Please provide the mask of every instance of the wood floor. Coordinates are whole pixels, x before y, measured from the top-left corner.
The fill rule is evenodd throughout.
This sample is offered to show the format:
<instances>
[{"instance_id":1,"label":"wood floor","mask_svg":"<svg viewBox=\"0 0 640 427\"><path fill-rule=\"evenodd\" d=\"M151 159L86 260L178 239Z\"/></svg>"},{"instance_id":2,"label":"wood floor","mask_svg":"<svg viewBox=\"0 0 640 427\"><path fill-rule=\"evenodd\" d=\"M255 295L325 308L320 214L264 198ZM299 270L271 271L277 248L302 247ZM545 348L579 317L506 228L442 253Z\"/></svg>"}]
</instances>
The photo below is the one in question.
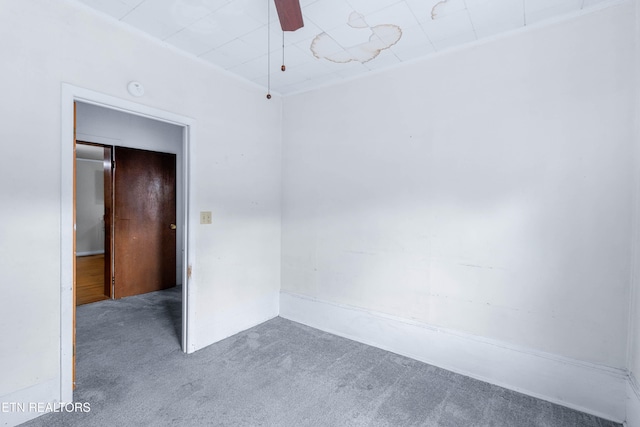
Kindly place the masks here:
<instances>
[{"instance_id":1,"label":"wood floor","mask_svg":"<svg viewBox=\"0 0 640 427\"><path fill-rule=\"evenodd\" d=\"M76 258L76 305L80 305L108 299L104 294L104 255L93 255L89 256L80 256Z\"/></svg>"}]
</instances>

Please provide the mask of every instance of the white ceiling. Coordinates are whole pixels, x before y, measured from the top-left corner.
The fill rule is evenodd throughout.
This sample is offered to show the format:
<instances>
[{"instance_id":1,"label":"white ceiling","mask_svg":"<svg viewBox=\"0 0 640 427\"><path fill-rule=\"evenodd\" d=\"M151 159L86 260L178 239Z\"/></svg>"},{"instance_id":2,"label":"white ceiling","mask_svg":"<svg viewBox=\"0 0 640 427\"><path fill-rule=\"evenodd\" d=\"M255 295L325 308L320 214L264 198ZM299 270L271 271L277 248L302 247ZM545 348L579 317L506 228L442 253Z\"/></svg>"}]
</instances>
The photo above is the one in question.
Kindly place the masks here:
<instances>
[{"instance_id":1,"label":"white ceiling","mask_svg":"<svg viewBox=\"0 0 640 427\"><path fill-rule=\"evenodd\" d=\"M271 92L284 95L306 90L432 54L446 49L550 19L572 15L588 9L614 4L617 0L301 0L304 28L284 34L286 72L281 71L283 34L279 26L273 0L79 0L87 5L141 30L165 42L266 88L270 80ZM267 56L269 39L271 55Z\"/></svg>"}]
</instances>

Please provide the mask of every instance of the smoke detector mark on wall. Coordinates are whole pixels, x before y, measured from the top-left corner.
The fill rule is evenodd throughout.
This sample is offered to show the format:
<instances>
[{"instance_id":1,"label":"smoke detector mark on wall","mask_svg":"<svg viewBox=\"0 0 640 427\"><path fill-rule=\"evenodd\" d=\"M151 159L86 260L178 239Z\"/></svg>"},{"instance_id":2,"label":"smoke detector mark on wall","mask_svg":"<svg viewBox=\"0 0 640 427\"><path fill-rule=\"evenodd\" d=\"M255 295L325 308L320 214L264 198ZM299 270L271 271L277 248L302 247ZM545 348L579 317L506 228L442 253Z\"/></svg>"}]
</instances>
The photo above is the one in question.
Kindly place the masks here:
<instances>
[{"instance_id":1,"label":"smoke detector mark on wall","mask_svg":"<svg viewBox=\"0 0 640 427\"><path fill-rule=\"evenodd\" d=\"M390 24L382 24L371 27L367 23L362 15L356 12L352 12L349 17L348 25L356 30L365 29L369 29L370 33L367 41L356 45L343 47L337 42L326 32L317 35L312 42L310 48L315 57L319 59L326 59L332 62L339 63L347 63L353 61L365 63L373 59L379 55L381 51L389 48L398 42L402 36L402 31L399 26Z\"/></svg>"}]
</instances>

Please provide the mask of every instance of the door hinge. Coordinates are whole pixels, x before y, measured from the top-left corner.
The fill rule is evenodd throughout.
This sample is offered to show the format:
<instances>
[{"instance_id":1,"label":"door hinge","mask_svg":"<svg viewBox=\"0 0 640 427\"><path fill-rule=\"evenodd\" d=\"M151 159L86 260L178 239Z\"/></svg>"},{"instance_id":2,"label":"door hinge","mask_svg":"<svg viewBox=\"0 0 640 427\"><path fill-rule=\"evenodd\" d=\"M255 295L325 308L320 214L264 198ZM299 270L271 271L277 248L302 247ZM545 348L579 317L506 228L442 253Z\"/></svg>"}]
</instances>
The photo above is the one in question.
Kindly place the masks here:
<instances>
[{"instance_id":1,"label":"door hinge","mask_svg":"<svg viewBox=\"0 0 640 427\"><path fill-rule=\"evenodd\" d=\"M192 275L192 266L190 266L192 265L188 266L187 271L187 278L190 279L191 279Z\"/></svg>"}]
</instances>

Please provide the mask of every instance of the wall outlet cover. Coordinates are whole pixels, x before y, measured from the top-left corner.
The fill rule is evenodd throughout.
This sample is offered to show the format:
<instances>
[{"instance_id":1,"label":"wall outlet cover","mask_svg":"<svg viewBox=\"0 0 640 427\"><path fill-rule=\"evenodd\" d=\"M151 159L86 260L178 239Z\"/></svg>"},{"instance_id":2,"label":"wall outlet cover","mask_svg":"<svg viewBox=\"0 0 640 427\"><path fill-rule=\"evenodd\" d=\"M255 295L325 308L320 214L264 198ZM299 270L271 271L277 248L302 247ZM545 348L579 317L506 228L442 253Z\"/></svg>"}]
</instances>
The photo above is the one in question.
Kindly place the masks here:
<instances>
[{"instance_id":1,"label":"wall outlet cover","mask_svg":"<svg viewBox=\"0 0 640 427\"><path fill-rule=\"evenodd\" d=\"M200 223L203 224L211 224L212 222L212 213L209 211L201 211L200 214Z\"/></svg>"}]
</instances>

